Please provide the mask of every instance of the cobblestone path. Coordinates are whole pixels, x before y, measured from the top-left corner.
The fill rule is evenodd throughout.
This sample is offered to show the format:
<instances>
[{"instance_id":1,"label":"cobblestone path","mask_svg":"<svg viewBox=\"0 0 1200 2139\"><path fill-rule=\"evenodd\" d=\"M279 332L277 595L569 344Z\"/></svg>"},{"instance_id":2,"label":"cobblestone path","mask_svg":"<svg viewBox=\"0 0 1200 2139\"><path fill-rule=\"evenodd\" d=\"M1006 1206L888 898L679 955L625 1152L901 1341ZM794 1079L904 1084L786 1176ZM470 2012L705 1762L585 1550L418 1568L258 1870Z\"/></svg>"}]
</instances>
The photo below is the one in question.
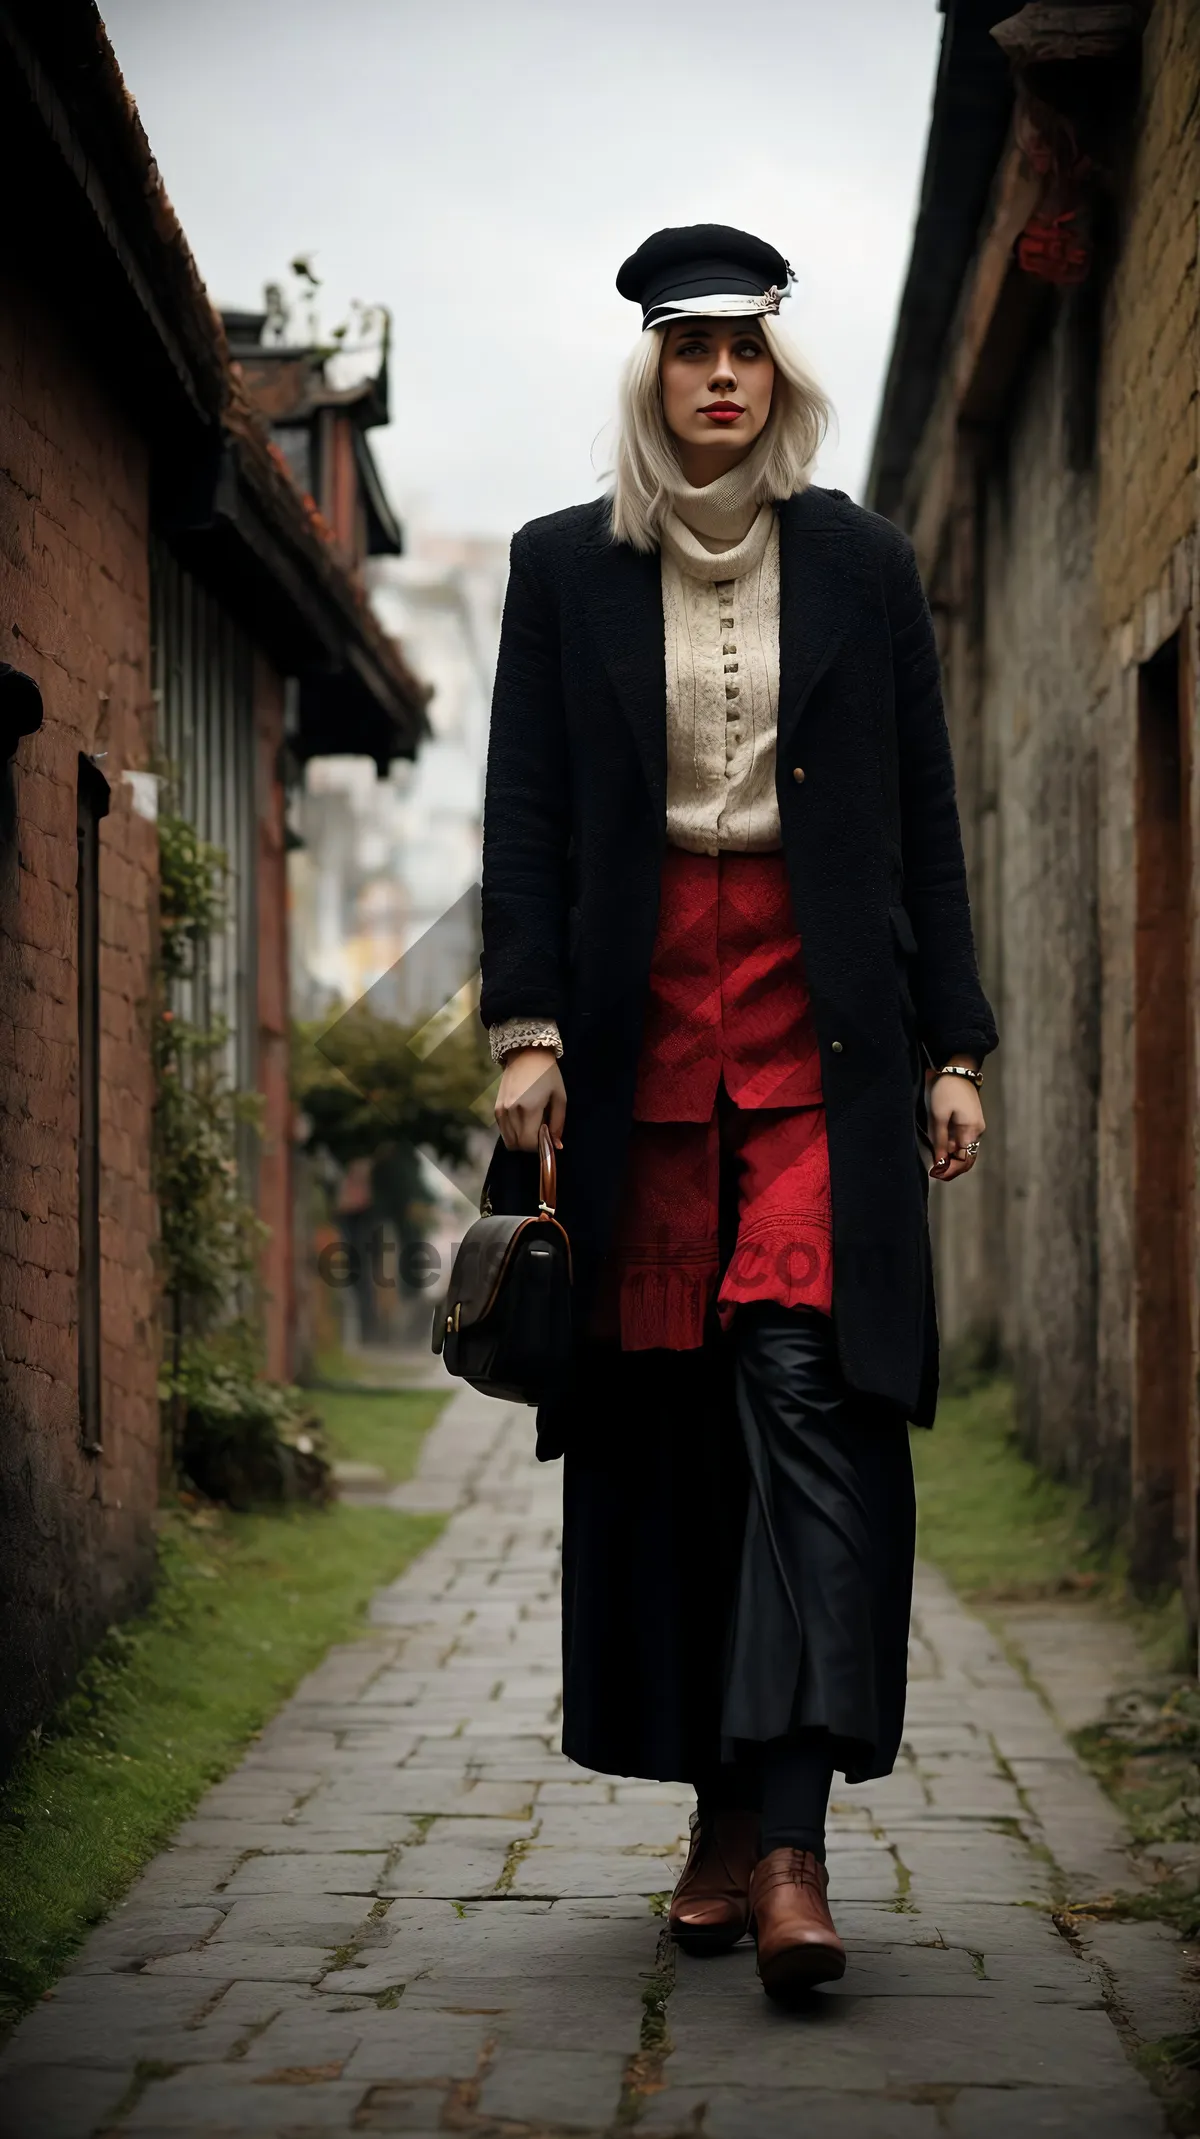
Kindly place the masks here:
<instances>
[{"instance_id":1,"label":"cobblestone path","mask_svg":"<svg viewBox=\"0 0 1200 2139\"><path fill-rule=\"evenodd\" d=\"M1123 2045L1192 2024L1162 1932L1152 1924L1056 1929L1054 1901L1132 1882L1115 1814L1072 1756L1042 1700L935 1576L920 1581L907 1749L894 1777L837 1798L830 1858L836 1916L852 1952L847 1979L799 2014L779 2014L761 1997L749 1945L723 1959L677 1960L663 1935L662 1906L676 1876L689 1799L682 1788L588 1776L558 1754L557 1468L534 1464L530 1417L463 1392L429 1438L419 1478L395 1497L409 1506L458 1505L439 1544L376 1601L370 1638L334 1651L88 1944L75 1969L9 2043L0 2084L5 2139L343 2133L702 2134L711 2139L1006 2139L1146 2139L1164 2126Z\"/></svg>"}]
</instances>

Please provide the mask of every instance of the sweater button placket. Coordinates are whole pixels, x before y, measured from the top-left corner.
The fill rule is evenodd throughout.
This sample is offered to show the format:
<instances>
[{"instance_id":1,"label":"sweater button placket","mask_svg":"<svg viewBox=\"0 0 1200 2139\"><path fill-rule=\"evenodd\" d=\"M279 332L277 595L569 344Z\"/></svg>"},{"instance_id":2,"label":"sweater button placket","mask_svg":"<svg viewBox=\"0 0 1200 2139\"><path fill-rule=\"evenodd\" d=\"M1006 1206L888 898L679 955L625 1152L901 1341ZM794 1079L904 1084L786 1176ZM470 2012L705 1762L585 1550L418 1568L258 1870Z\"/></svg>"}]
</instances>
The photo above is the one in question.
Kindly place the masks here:
<instances>
[{"instance_id":1,"label":"sweater button placket","mask_svg":"<svg viewBox=\"0 0 1200 2139\"><path fill-rule=\"evenodd\" d=\"M726 740L726 779L732 777L732 762L738 750L741 734L736 703L740 693L739 683L731 680L739 674L738 642L735 636L734 582L724 582L717 585L720 627L722 631L722 653L727 713Z\"/></svg>"}]
</instances>

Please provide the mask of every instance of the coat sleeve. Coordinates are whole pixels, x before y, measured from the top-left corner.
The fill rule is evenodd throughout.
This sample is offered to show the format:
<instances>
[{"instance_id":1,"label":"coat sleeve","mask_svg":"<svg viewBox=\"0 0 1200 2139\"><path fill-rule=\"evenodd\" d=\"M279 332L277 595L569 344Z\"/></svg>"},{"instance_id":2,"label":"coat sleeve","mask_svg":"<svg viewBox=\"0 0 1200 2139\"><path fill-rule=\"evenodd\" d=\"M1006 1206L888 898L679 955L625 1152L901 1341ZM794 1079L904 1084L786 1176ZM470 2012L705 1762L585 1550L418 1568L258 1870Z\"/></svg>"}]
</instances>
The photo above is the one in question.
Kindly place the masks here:
<instances>
[{"instance_id":1,"label":"coat sleeve","mask_svg":"<svg viewBox=\"0 0 1200 2139\"><path fill-rule=\"evenodd\" d=\"M917 943L913 986L920 1036L937 1062L963 1052L983 1059L998 1043L991 1008L980 986L972 929L951 751L944 711L934 630L911 544L899 537L888 575L888 603L892 638L905 896Z\"/></svg>"},{"instance_id":2,"label":"coat sleeve","mask_svg":"<svg viewBox=\"0 0 1200 2139\"><path fill-rule=\"evenodd\" d=\"M484 806L482 902L482 1020L488 1028L511 1019L561 1023L566 1009L567 858L570 826L570 797L557 604L533 556L525 529L513 540L492 707Z\"/></svg>"}]
</instances>

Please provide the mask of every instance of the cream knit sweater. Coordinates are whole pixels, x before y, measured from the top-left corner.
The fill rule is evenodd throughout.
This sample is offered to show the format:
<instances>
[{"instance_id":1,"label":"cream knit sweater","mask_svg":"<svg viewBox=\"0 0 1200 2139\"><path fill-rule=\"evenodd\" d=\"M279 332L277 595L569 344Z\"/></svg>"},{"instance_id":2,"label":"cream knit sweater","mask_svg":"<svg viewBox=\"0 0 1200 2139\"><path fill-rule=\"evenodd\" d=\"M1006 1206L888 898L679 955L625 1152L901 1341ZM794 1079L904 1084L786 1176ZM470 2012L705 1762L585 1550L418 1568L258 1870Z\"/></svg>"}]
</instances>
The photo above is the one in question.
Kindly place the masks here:
<instances>
[{"instance_id":1,"label":"cream knit sweater","mask_svg":"<svg viewBox=\"0 0 1200 2139\"><path fill-rule=\"evenodd\" d=\"M661 529L661 559L666 687L667 790L666 829L668 844L699 854L776 851L782 843L774 780L779 680L779 549L777 516L771 504L758 507L748 495L754 475L743 465L701 489L679 482ZM497 1062L519 1047L562 1047L555 1023L515 1017L490 1028L491 1053Z\"/></svg>"},{"instance_id":2,"label":"cream knit sweater","mask_svg":"<svg viewBox=\"0 0 1200 2139\"><path fill-rule=\"evenodd\" d=\"M668 843L694 853L714 855L721 851L764 852L780 847L780 827L775 788L775 750L779 681L779 528L773 508L764 504L739 542L719 550L709 547L702 532L671 512L663 525L661 548L666 680L667 779L666 824Z\"/></svg>"}]
</instances>

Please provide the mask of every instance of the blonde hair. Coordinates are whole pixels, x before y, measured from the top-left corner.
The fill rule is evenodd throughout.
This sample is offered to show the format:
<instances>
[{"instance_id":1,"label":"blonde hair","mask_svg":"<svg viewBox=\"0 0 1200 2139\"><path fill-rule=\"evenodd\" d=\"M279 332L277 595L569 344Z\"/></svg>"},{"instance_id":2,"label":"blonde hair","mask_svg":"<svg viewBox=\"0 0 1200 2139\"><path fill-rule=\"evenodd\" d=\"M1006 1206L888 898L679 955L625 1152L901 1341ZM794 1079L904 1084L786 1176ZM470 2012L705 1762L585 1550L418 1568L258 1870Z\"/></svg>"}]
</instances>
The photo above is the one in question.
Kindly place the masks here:
<instances>
[{"instance_id":1,"label":"blonde hair","mask_svg":"<svg viewBox=\"0 0 1200 2139\"><path fill-rule=\"evenodd\" d=\"M618 432L611 509L613 538L645 553L658 547L660 528L681 471L663 412L659 369L666 324L643 332L625 364L620 383ZM755 501L762 503L785 498L805 488L831 418L831 407L795 346L772 314L757 318L776 368L770 415L745 464Z\"/></svg>"}]
</instances>

